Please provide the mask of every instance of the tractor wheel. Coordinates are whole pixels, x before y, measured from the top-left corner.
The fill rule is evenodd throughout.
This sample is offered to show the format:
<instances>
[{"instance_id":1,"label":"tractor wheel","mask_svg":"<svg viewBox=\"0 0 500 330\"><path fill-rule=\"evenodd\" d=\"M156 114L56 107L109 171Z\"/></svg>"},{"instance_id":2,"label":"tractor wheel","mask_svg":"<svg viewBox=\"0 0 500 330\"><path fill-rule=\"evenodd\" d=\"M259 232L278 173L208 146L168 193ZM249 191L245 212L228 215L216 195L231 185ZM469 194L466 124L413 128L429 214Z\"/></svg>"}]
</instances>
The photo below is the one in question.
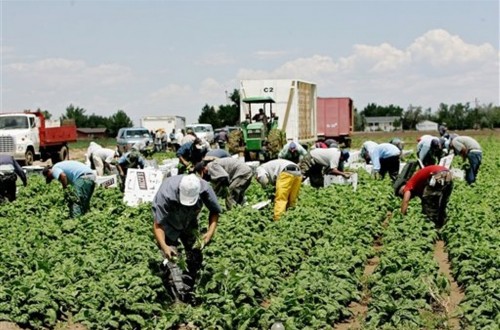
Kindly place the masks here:
<instances>
[{"instance_id":1,"label":"tractor wheel","mask_svg":"<svg viewBox=\"0 0 500 330\"><path fill-rule=\"evenodd\" d=\"M286 143L286 133L281 130L277 129L272 129L269 133L267 140L267 148L269 155L269 159L273 159L277 158L278 154Z\"/></svg>"}]
</instances>

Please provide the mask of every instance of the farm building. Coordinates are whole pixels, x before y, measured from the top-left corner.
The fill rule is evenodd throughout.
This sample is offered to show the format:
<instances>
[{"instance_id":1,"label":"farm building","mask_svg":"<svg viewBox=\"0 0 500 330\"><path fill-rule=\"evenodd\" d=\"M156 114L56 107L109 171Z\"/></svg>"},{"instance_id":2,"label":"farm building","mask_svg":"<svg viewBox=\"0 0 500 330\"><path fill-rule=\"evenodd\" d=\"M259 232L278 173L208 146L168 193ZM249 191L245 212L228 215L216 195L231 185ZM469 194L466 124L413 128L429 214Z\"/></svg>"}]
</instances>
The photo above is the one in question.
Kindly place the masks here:
<instances>
[{"instance_id":1,"label":"farm building","mask_svg":"<svg viewBox=\"0 0 500 330\"><path fill-rule=\"evenodd\" d=\"M88 139L103 138L107 137L107 129L105 128L77 128L77 138L80 139Z\"/></svg>"},{"instance_id":2,"label":"farm building","mask_svg":"<svg viewBox=\"0 0 500 330\"><path fill-rule=\"evenodd\" d=\"M376 117L365 117L365 121L366 123L365 128L365 132L379 131L383 131L390 132L395 130L400 129L400 117L396 116L378 116ZM398 124L396 127L395 123Z\"/></svg>"},{"instance_id":3,"label":"farm building","mask_svg":"<svg viewBox=\"0 0 500 330\"><path fill-rule=\"evenodd\" d=\"M432 121L426 120L420 122L416 125L416 129L419 131L437 131L438 129L438 123Z\"/></svg>"}]
</instances>

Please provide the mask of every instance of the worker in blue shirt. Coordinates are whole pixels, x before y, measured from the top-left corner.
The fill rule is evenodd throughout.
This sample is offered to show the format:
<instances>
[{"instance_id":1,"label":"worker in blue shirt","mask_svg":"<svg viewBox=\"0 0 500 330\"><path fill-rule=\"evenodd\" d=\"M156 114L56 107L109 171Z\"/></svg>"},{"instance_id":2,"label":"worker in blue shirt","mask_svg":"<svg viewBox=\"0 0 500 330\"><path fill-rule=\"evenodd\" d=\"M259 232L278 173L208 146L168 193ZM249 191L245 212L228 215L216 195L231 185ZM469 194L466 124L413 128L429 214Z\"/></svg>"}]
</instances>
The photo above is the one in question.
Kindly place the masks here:
<instances>
[{"instance_id":1,"label":"worker in blue shirt","mask_svg":"<svg viewBox=\"0 0 500 330\"><path fill-rule=\"evenodd\" d=\"M63 187L65 193L64 196L69 208L70 217L76 217L87 213L90 207L90 201L95 188L95 183L96 177L89 166L77 161L68 160L56 163L54 166L46 166L42 172L46 179L46 183L48 184L54 179L60 181Z\"/></svg>"},{"instance_id":2,"label":"worker in blue shirt","mask_svg":"<svg viewBox=\"0 0 500 330\"><path fill-rule=\"evenodd\" d=\"M367 163L371 161L373 165L373 176L378 177L384 178L386 173L388 173L393 183L395 181L399 173L400 161L400 156L401 152L399 148L394 145L390 143L383 143L378 145L364 153L362 155Z\"/></svg>"}]
</instances>

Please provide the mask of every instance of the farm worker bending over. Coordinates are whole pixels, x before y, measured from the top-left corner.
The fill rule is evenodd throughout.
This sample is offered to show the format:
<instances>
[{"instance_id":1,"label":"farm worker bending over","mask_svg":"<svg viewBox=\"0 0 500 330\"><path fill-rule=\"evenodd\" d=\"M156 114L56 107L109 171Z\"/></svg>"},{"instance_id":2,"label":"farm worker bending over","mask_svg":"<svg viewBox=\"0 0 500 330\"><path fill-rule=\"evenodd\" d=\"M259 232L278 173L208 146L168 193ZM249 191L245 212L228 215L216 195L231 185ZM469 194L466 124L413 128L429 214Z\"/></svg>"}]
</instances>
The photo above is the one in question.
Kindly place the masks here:
<instances>
[{"instance_id":1,"label":"farm worker bending over","mask_svg":"<svg viewBox=\"0 0 500 330\"><path fill-rule=\"evenodd\" d=\"M200 162L196 165L195 170L201 177L212 183L215 193L226 198L226 208L229 210L238 204L243 206L245 193L251 183L253 172L251 167L237 159L229 157L230 158L221 158L208 162L204 161Z\"/></svg>"},{"instance_id":2,"label":"farm worker bending over","mask_svg":"<svg viewBox=\"0 0 500 330\"><path fill-rule=\"evenodd\" d=\"M282 159L278 159L276 160L272 160L257 167L256 172L256 180L265 188L269 185L275 188L274 211L274 220L277 221L285 211L287 208L295 206L301 186L302 176L298 165L288 160Z\"/></svg>"},{"instance_id":3,"label":"farm worker bending over","mask_svg":"<svg viewBox=\"0 0 500 330\"><path fill-rule=\"evenodd\" d=\"M182 145L176 154L179 159L179 164L178 166L179 174L188 173L192 173L194 170L194 166L204 158L207 152L207 149L203 147L201 139L195 138L192 142L188 142Z\"/></svg>"},{"instance_id":4,"label":"farm worker bending over","mask_svg":"<svg viewBox=\"0 0 500 330\"><path fill-rule=\"evenodd\" d=\"M361 155L367 163L371 161L373 165L373 173L375 177L379 176L383 179L388 172L390 177L393 183L398 176L400 163L400 149L394 145L390 143L383 143L371 148L367 153L366 149L362 149Z\"/></svg>"},{"instance_id":5,"label":"farm worker bending over","mask_svg":"<svg viewBox=\"0 0 500 330\"><path fill-rule=\"evenodd\" d=\"M137 169L143 169L145 165L144 159L140 153L139 149L134 145L131 150L127 152L120 157L117 162L117 169L119 173L121 180L121 190L124 191L124 185L128 170L128 169L132 168Z\"/></svg>"},{"instance_id":6,"label":"farm worker bending over","mask_svg":"<svg viewBox=\"0 0 500 330\"><path fill-rule=\"evenodd\" d=\"M442 146L439 138L432 136L428 135L424 135L419 138L417 146L417 156L424 166L433 165L439 162L439 158L441 157L442 153L443 146Z\"/></svg>"},{"instance_id":7,"label":"farm worker bending over","mask_svg":"<svg viewBox=\"0 0 500 330\"><path fill-rule=\"evenodd\" d=\"M9 201L14 201L16 198L16 187L17 175L22 181L24 186L27 187L27 178L22 168L19 164L12 156L6 155L0 155L0 205L7 199Z\"/></svg>"},{"instance_id":8,"label":"farm worker bending over","mask_svg":"<svg viewBox=\"0 0 500 330\"><path fill-rule=\"evenodd\" d=\"M279 153L278 157L284 159L289 160L295 163L298 163L306 154L307 156L307 151L298 143L293 141L286 144Z\"/></svg>"},{"instance_id":9,"label":"farm worker bending over","mask_svg":"<svg viewBox=\"0 0 500 330\"><path fill-rule=\"evenodd\" d=\"M377 143L373 141L365 141L362 145L360 152L360 157L365 160L366 164L368 164L372 161L371 160L370 158L366 158L366 155L373 151L374 148L378 146L378 143Z\"/></svg>"},{"instance_id":10,"label":"farm worker bending over","mask_svg":"<svg viewBox=\"0 0 500 330\"><path fill-rule=\"evenodd\" d=\"M111 164L118 155L116 151L111 149L105 148L98 148L91 153L91 168L96 170L98 176L103 176L105 172L107 173L111 172Z\"/></svg>"},{"instance_id":11,"label":"farm worker bending over","mask_svg":"<svg viewBox=\"0 0 500 330\"><path fill-rule=\"evenodd\" d=\"M441 228L446 223L446 207L453 188L452 174L446 167L437 165L432 165L423 168L415 173L406 183L402 182L400 186L395 186L395 194L403 198L401 205L401 210L402 214L406 214L410 199L416 196L421 197L422 213L426 215L429 219L435 223L437 228Z\"/></svg>"},{"instance_id":12,"label":"farm worker bending over","mask_svg":"<svg viewBox=\"0 0 500 330\"><path fill-rule=\"evenodd\" d=\"M470 137L466 136L456 136L451 139L450 145L453 149L455 154L462 156L463 160L468 159L470 166L466 170L465 177L466 181L469 185L475 182L482 160L482 150L480 144L474 139Z\"/></svg>"},{"instance_id":13,"label":"farm worker bending over","mask_svg":"<svg viewBox=\"0 0 500 330\"><path fill-rule=\"evenodd\" d=\"M48 184L54 179L60 181L64 190L64 196L69 208L70 217L73 218L87 213L90 207L90 202L95 186L95 181L96 177L90 168L84 164L77 161L68 160L56 163L54 166L46 166L41 173L46 177L46 183ZM71 189L70 185L74 188L75 189Z\"/></svg>"},{"instance_id":14,"label":"farm worker bending over","mask_svg":"<svg viewBox=\"0 0 500 330\"><path fill-rule=\"evenodd\" d=\"M202 255L201 250L211 239L215 232L220 214L222 211L214 191L207 182L194 174L188 175L178 175L166 178L161 185L153 200L152 209L154 220L153 230L155 238L165 258L171 259L175 256L180 240L186 253L187 268L191 283L185 283L192 288L198 271L202 264ZM208 230L203 236L200 246L195 246L199 235L199 226L197 217L204 204L209 210L209 219Z\"/></svg>"},{"instance_id":15,"label":"farm worker bending over","mask_svg":"<svg viewBox=\"0 0 500 330\"><path fill-rule=\"evenodd\" d=\"M310 151L302 160L299 164L300 169L304 177L309 177L310 179L311 186L318 188L324 186L324 181L323 174L340 175L346 178L350 177L351 173L343 171L344 163L349 157L349 152L340 150L336 148L330 148L326 149L320 148L315 148Z\"/></svg>"}]
</instances>

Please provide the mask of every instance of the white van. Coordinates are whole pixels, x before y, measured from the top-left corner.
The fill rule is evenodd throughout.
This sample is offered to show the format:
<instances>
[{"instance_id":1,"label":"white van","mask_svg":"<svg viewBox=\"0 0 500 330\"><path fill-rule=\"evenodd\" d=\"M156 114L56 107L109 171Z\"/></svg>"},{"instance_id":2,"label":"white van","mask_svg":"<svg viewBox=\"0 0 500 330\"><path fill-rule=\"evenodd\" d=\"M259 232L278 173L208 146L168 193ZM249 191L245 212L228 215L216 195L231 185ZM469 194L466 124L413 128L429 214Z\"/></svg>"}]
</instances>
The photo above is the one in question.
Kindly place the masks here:
<instances>
[{"instance_id":1,"label":"white van","mask_svg":"<svg viewBox=\"0 0 500 330\"><path fill-rule=\"evenodd\" d=\"M214 130L211 124L188 124L190 125L186 125L186 130L190 128L193 130L197 137L205 139L205 140L211 144L214 143Z\"/></svg>"}]
</instances>

